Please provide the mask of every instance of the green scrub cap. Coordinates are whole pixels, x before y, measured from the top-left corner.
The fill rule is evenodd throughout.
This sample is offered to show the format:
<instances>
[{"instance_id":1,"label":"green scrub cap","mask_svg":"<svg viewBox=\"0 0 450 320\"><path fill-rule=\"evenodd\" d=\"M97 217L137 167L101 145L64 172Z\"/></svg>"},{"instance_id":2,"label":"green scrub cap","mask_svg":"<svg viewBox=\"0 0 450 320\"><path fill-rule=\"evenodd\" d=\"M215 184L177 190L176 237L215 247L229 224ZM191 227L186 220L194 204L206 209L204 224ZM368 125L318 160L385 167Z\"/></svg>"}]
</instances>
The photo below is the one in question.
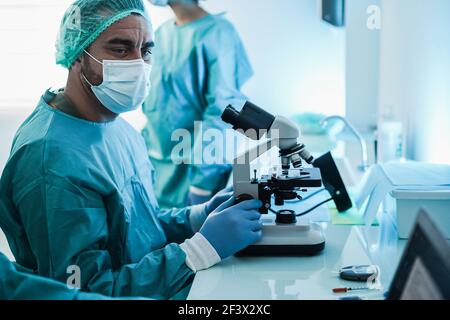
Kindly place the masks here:
<instances>
[{"instance_id":1,"label":"green scrub cap","mask_svg":"<svg viewBox=\"0 0 450 320\"><path fill-rule=\"evenodd\" d=\"M66 12L62 21L56 45L56 63L69 69L79 56L112 24L133 14L138 14L147 19L150 25L150 18L142 0L76 0Z\"/></svg>"}]
</instances>

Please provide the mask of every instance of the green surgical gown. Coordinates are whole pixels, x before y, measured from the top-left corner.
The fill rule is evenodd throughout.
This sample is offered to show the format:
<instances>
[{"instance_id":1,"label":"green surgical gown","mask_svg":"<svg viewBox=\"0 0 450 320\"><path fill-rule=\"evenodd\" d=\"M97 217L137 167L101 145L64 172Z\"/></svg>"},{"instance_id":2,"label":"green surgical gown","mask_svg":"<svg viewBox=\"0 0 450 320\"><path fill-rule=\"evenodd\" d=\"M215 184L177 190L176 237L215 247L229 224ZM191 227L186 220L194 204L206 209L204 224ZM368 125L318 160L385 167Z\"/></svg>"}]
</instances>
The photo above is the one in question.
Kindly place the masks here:
<instances>
[{"instance_id":1,"label":"green surgical gown","mask_svg":"<svg viewBox=\"0 0 450 320\"><path fill-rule=\"evenodd\" d=\"M17 262L37 274L55 279L65 283L71 274L67 274L67 267L75 265L81 269L81 287L83 291L99 293L108 296L138 296L159 299L169 299L190 285L194 274L185 264L186 255L178 244L194 235L189 219L192 209L160 210L153 192L153 169L147 155L145 143L139 133L121 118L107 123L94 123L73 117L52 108L48 104L56 95L48 91L43 97L35 110L19 129L14 140L10 157L0 179L0 226L4 231Z\"/></svg>"},{"instance_id":2,"label":"green surgical gown","mask_svg":"<svg viewBox=\"0 0 450 320\"><path fill-rule=\"evenodd\" d=\"M59 282L45 278L36 276L26 272L8 260L4 255L0 254L0 300L103 300L108 298L97 294L88 293L84 293L77 290L70 289L65 285Z\"/></svg>"},{"instance_id":3,"label":"green surgical gown","mask_svg":"<svg viewBox=\"0 0 450 320\"><path fill-rule=\"evenodd\" d=\"M204 164L198 156L212 141L202 141L201 137L195 136L197 144L194 149L194 121L202 121L203 134L209 129L217 129L223 132L227 125L220 119L224 110L229 104L240 106L245 102L246 98L240 91L241 87L252 75L253 71L241 40L233 25L221 15L209 15L192 22L178 27L172 19L157 30L155 37L155 47L153 51L152 91L142 108L149 122L142 133L146 141L150 158L155 168L156 176L155 192L160 206L167 208L186 206L190 186L214 193L226 186L232 166L226 164L224 151L222 158L218 152L216 164ZM183 140L171 135L178 129L184 129L191 134L191 150L196 150L196 162L192 156L190 161L181 161L187 159L176 152L172 155L172 150Z\"/></svg>"}]
</instances>

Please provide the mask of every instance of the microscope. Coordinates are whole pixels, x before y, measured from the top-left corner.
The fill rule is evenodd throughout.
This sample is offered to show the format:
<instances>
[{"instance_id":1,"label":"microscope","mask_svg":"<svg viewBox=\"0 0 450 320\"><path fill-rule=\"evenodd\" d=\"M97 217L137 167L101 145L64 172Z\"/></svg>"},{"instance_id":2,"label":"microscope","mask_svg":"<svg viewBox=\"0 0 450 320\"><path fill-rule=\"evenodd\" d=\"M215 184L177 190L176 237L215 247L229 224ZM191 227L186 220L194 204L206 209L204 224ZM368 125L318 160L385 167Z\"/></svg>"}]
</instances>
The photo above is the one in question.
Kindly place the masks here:
<instances>
[{"instance_id":1,"label":"microscope","mask_svg":"<svg viewBox=\"0 0 450 320\"><path fill-rule=\"evenodd\" d=\"M339 212L344 212L352 207L352 203L333 158L329 152L316 160L308 151L305 145L299 142L300 130L297 125L288 119L280 116L276 117L250 102L246 102L240 113L230 105L226 109L222 115L222 120L247 137L255 141L260 141L266 137L265 141L241 154L235 158L233 166L233 178L234 192L237 203L247 200L256 199L262 201L263 205L259 212L263 215L263 239L240 252L238 256L303 256L314 255L322 251L325 246L325 237L319 224L299 221L298 217L303 216L329 201L334 201ZM274 210L272 204L273 199L276 206L283 206L287 200L303 200L302 194L316 188L325 188L332 197L303 213L297 213L291 210ZM256 170L251 178L251 163L275 147L279 147L279 157L281 165L270 174L258 176Z\"/></svg>"}]
</instances>

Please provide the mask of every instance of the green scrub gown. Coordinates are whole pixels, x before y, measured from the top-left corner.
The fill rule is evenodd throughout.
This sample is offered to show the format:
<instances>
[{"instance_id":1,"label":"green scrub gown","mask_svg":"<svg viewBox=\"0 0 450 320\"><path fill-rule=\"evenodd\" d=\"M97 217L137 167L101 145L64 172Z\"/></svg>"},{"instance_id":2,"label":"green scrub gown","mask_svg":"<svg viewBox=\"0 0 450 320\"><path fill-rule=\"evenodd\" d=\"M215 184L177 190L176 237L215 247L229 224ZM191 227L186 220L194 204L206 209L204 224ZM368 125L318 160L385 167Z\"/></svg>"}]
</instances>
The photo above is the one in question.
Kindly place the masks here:
<instances>
[{"instance_id":1,"label":"green scrub gown","mask_svg":"<svg viewBox=\"0 0 450 320\"><path fill-rule=\"evenodd\" d=\"M103 300L109 298L97 294L85 293L75 290L70 289L65 285L59 282L45 278L36 276L32 274L28 273L18 266L9 261L4 255L0 254L0 300Z\"/></svg>"},{"instance_id":2,"label":"green scrub gown","mask_svg":"<svg viewBox=\"0 0 450 320\"><path fill-rule=\"evenodd\" d=\"M10 157L0 180L0 226L4 231L17 262L37 274L66 283L69 276L67 268L74 265L81 269L81 290L116 297L137 296L158 299L169 299L190 285L194 274L185 263L186 255L178 244L194 235L190 221L190 215L195 209L160 210L154 195L152 184L154 170L148 158L144 141L138 132L121 118L107 123L94 123L70 116L53 108L48 104L56 95L48 91L43 97L35 110L19 129L14 140Z\"/></svg>"},{"instance_id":3,"label":"green scrub gown","mask_svg":"<svg viewBox=\"0 0 450 320\"><path fill-rule=\"evenodd\" d=\"M155 187L156 196L160 205L165 208L182 207L186 205L190 186L214 193L225 187L232 169L224 159L218 159L218 164L188 163L179 164L183 158L177 154L172 155L172 150L181 142L171 136L176 129L185 129L192 134L191 148L198 153L211 142L194 147L194 121L202 121L203 132L209 129L216 129L223 131L227 125L221 121L221 115L226 107L230 104L237 106L244 104L246 97L240 92L241 86L252 76L253 71L241 40L233 25L221 15L209 15L187 24L178 27L172 19L158 29L155 36L155 48L153 52L152 91L144 105L143 109L149 123L142 132L146 142L150 158L155 168L157 177ZM201 137L195 137L198 144Z\"/></svg>"}]
</instances>

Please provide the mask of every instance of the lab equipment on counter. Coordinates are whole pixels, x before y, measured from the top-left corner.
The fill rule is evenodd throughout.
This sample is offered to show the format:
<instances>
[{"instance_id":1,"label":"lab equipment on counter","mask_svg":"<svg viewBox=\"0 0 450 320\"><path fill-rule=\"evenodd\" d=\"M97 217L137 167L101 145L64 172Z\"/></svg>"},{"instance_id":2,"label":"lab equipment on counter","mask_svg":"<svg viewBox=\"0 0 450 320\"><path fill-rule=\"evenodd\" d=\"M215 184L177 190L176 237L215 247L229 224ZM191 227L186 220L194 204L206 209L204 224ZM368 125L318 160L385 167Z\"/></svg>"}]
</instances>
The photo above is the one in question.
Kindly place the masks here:
<instances>
[{"instance_id":1,"label":"lab equipment on counter","mask_svg":"<svg viewBox=\"0 0 450 320\"><path fill-rule=\"evenodd\" d=\"M419 192L415 195L423 194L423 192L435 192L450 191L450 166L421 163L420 162L394 162L373 166L363 180L355 199L356 204L358 208L363 208L365 224L371 224L374 220L379 210L381 203L386 200L389 193L395 191L410 191L409 198L413 194L412 191ZM429 213L434 217L443 215L442 212L436 215L434 211ZM448 213L448 208L444 205L435 208L444 208L444 212ZM413 200L412 205L417 205L419 201ZM412 199L403 199L402 203ZM409 213L414 216L414 210ZM437 221L438 225L441 222Z\"/></svg>"},{"instance_id":2,"label":"lab equipment on counter","mask_svg":"<svg viewBox=\"0 0 450 320\"><path fill-rule=\"evenodd\" d=\"M435 190L431 191L423 190L395 190L390 193L386 202L386 212L392 215L394 221L396 221L398 234L400 239L407 239L413 229L417 214L415 214L425 207L430 216L438 225L444 236L448 239L450 239L450 189L447 190Z\"/></svg>"},{"instance_id":3,"label":"lab equipment on counter","mask_svg":"<svg viewBox=\"0 0 450 320\"><path fill-rule=\"evenodd\" d=\"M419 213L415 226L396 272L395 276L390 288L388 296L389 300L450 300L450 247L448 242L424 210Z\"/></svg>"},{"instance_id":4,"label":"lab equipment on counter","mask_svg":"<svg viewBox=\"0 0 450 320\"><path fill-rule=\"evenodd\" d=\"M404 155L404 144L403 129L403 125L400 121L386 120L381 122L378 129L378 150L379 161L382 162L397 161L402 159Z\"/></svg>"},{"instance_id":5,"label":"lab equipment on counter","mask_svg":"<svg viewBox=\"0 0 450 320\"><path fill-rule=\"evenodd\" d=\"M362 282L368 281L370 279L376 279L379 274L379 267L374 265L361 265L359 266L350 266L342 268L339 272L340 276L343 280Z\"/></svg>"},{"instance_id":6,"label":"lab equipment on counter","mask_svg":"<svg viewBox=\"0 0 450 320\"><path fill-rule=\"evenodd\" d=\"M302 199L301 193L307 188L322 188L322 183L332 196L328 201L334 200L339 212L345 211L352 207L352 203L332 157L329 153L315 160L307 150L305 145L299 142L300 130L294 123L283 117L275 117L264 110L247 101L240 113L231 106L228 106L222 116L224 122L231 124L235 130L240 131L250 139L259 141L266 136L268 140L240 155L234 160L233 171L234 191L238 201L253 199L259 199L264 203L260 210L261 214L267 214L271 211L277 215L268 215L263 220L263 239L255 244L242 251L242 255L312 255L324 249L325 241L321 227L317 224L298 221L296 217L308 214L311 210L299 214L286 210L276 211L272 209L272 196L277 206L282 206L286 200ZM258 178L256 170L252 179L250 172L250 163L274 147L280 148L281 170L276 170L270 175L264 175ZM303 166L303 161L312 166L308 167Z\"/></svg>"},{"instance_id":7,"label":"lab equipment on counter","mask_svg":"<svg viewBox=\"0 0 450 320\"><path fill-rule=\"evenodd\" d=\"M360 144L361 150L361 155L362 161L360 165L358 167L359 170L363 172L367 170L369 166L368 163L368 149L366 141L362 135L349 121L349 120L344 117L336 115L332 116L331 116L324 118L321 122L321 124L324 128L330 122L334 120L339 120L343 122L346 127L348 127L351 132L358 140Z\"/></svg>"}]
</instances>

